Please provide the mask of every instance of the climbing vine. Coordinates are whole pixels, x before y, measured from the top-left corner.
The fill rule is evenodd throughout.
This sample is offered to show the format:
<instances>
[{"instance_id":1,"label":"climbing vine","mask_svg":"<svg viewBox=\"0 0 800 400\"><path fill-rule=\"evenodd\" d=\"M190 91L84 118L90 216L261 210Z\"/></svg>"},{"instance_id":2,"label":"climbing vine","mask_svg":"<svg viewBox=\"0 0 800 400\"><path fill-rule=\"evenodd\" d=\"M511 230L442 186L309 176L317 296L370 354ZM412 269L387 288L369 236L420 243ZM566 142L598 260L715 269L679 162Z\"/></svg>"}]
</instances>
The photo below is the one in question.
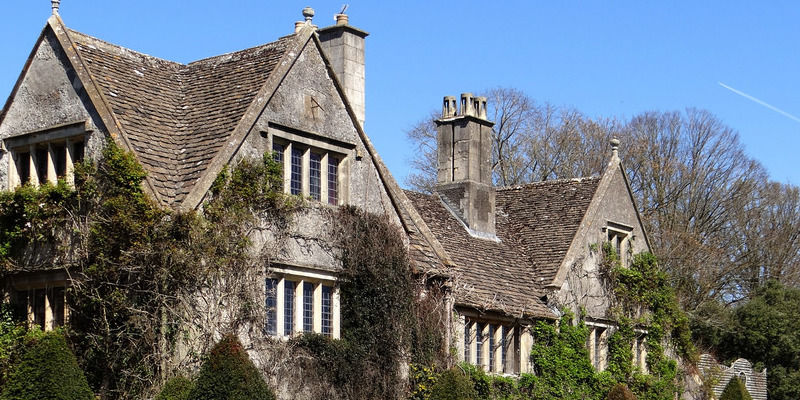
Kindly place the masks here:
<instances>
[{"instance_id":1,"label":"climbing vine","mask_svg":"<svg viewBox=\"0 0 800 400\"><path fill-rule=\"evenodd\" d=\"M323 379L328 381L341 398L359 399L378 398L399 398L405 396L407 387L401 378L407 362L431 365L443 357L443 339L438 319L434 317L438 312L431 304L441 304L434 288L428 287L424 298L417 297L424 289L423 283L415 279L410 267L401 231L384 216L373 215L353 207L342 207L336 212L337 230L337 248L341 249L342 268L337 279L341 286L341 340L335 340L315 335L301 335L296 342L315 356L315 371ZM337 398L328 393L327 398Z\"/></svg>"},{"instance_id":2,"label":"climbing vine","mask_svg":"<svg viewBox=\"0 0 800 400\"><path fill-rule=\"evenodd\" d=\"M220 174L200 211L177 212L161 208L140 187L145 173L132 154L122 150L112 141L108 141L99 161L76 165L74 188L60 180L56 185L46 184L36 187L24 185L11 192L0 193L0 261L3 274L18 272L24 267L65 269L72 278L69 290L71 343L94 391L103 397L120 398L145 398L160 382L165 374L180 366L170 364L179 346L196 348L198 355L214 342L213 332L204 331L214 317L217 328L234 332L237 327L258 324L263 320L262 294L257 288L264 270L258 253L252 250L249 235L262 218L285 225L301 200L283 195L280 189L280 167L267 154L259 163L243 160ZM219 293L225 293L236 302L222 302ZM233 311L225 314L213 308L224 306Z\"/></svg>"},{"instance_id":3,"label":"climbing vine","mask_svg":"<svg viewBox=\"0 0 800 400\"><path fill-rule=\"evenodd\" d=\"M609 286L614 288L614 300L610 315L618 327L609 339L609 357L608 370L614 380L625 383L642 399L671 399L678 391L679 378L677 362L668 356L666 346L673 348L679 357L690 362L696 362L696 351L691 340L688 317L680 308L674 291L668 282L668 275L659 268L655 256L648 252L636 254L628 267L623 267L613 247L607 242L604 247L604 269L607 274ZM631 363L633 342L636 337L635 328L646 332L645 346L647 351L646 362L649 374L644 374L637 368L633 368Z\"/></svg>"},{"instance_id":4,"label":"climbing vine","mask_svg":"<svg viewBox=\"0 0 800 400\"><path fill-rule=\"evenodd\" d=\"M532 373L523 374L516 380L504 380L477 372L475 366L464 366L478 397L482 399L535 399L539 400L572 399L605 399L614 388L617 398L630 389L640 400L667 400L675 398L679 388L678 364L666 353L672 348L677 355L689 361L695 361L695 351L690 338L687 318L678 306L675 295L667 282L667 275L659 269L655 258L649 253L634 254L629 266L623 267L615 251L608 243L603 248L601 271L609 288L613 288L609 318L616 327L608 338L607 366L603 372L596 372L587 347L591 329L585 324L581 315L577 316L569 310L562 310L562 316L558 322L540 321L531 328L533 343L531 353ZM431 389L440 375L434 371L417 368L414 376L415 388L414 399L431 399ZM645 334L647 374L634 364L633 345L638 336Z\"/></svg>"}]
</instances>

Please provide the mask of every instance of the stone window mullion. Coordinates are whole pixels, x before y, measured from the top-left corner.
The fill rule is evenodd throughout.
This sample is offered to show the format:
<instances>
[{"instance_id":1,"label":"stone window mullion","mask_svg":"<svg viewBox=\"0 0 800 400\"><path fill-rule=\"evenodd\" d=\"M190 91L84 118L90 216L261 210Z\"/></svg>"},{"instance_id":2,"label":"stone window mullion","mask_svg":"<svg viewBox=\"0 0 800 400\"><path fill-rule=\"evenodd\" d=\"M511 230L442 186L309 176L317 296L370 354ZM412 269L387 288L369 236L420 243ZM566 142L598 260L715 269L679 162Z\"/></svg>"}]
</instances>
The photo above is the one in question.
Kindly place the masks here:
<instances>
[{"instance_id":1,"label":"stone window mullion","mask_svg":"<svg viewBox=\"0 0 800 400\"><path fill-rule=\"evenodd\" d=\"M310 168L310 154L311 152L309 148L307 148L303 151L302 162L302 193L303 197L308 197L310 194L309 184L310 180L309 174Z\"/></svg>"},{"instance_id":2,"label":"stone window mullion","mask_svg":"<svg viewBox=\"0 0 800 400\"><path fill-rule=\"evenodd\" d=\"M320 184L321 188L320 192L320 202L323 204L328 204L328 166L328 161L329 157L328 152L323 152L321 155L320 180Z\"/></svg>"},{"instance_id":3,"label":"stone window mullion","mask_svg":"<svg viewBox=\"0 0 800 400\"><path fill-rule=\"evenodd\" d=\"M331 310L332 336L335 340L340 338L340 288L338 284L333 286L332 301Z\"/></svg>"},{"instance_id":4,"label":"stone window mullion","mask_svg":"<svg viewBox=\"0 0 800 400\"><path fill-rule=\"evenodd\" d=\"M47 143L47 149L46 181L54 184L57 180L56 166L56 162L57 156L56 151L52 143Z\"/></svg>"},{"instance_id":5,"label":"stone window mullion","mask_svg":"<svg viewBox=\"0 0 800 400\"><path fill-rule=\"evenodd\" d=\"M275 304L276 326L276 334L279 335L283 334L284 330L284 312L285 298L283 294L285 293L285 279L278 279L277 284L275 288L276 293L275 294L276 300Z\"/></svg>"},{"instance_id":6,"label":"stone window mullion","mask_svg":"<svg viewBox=\"0 0 800 400\"><path fill-rule=\"evenodd\" d=\"M304 306L303 297L305 280L300 280L296 282L295 293L295 316L294 321L295 327L293 331L296 332L303 332L303 316Z\"/></svg>"},{"instance_id":7,"label":"stone window mullion","mask_svg":"<svg viewBox=\"0 0 800 400\"><path fill-rule=\"evenodd\" d=\"M313 331L316 333L322 333L322 284L317 282L314 286L313 295Z\"/></svg>"},{"instance_id":8,"label":"stone window mullion","mask_svg":"<svg viewBox=\"0 0 800 400\"><path fill-rule=\"evenodd\" d=\"M74 151L73 146L74 148L75 143L67 138L65 146L66 147L65 152L65 176L64 178L67 183L72 186L74 185Z\"/></svg>"},{"instance_id":9,"label":"stone window mullion","mask_svg":"<svg viewBox=\"0 0 800 400\"><path fill-rule=\"evenodd\" d=\"M32 144L29 148L29 155L28 159L29 165L29 181L34 187L38 187L40 183L39 181L37 164L38 162L37 158L38 158L36 147Z\"/></svg>"}]
</instances>

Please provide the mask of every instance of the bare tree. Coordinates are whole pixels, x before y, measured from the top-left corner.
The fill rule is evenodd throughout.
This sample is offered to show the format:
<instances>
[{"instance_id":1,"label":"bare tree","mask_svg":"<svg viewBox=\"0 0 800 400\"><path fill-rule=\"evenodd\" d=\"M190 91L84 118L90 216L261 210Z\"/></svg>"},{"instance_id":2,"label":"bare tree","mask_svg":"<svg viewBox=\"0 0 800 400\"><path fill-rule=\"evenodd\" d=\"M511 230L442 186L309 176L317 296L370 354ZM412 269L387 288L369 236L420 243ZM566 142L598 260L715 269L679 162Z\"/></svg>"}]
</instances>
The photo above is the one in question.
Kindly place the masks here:
<instances>
[{"instance_id":1,"label":"bare tree","mask_svg":"<svg viewBox=\"0 0 800 400\"><path fill-rule=\"evenodd\" d=\"M620 129L620 124L615 120L592 120L573 108L557 107L548 103L538 103L522 92L513 88L493 88L482 93L488 100L488 116L494 123L492 130L493 152L493 180L496 186L512 186L543 180L594 175L602 171L608 159L607 144L612 132ZM431 111L429 117L418 122L405 132L408 140L415 149L415 153L408 161L414 171L405 178L405 184L413 190L429 193L435 184L437 171L436 126L433 121L441 116L437 111Z\"/></svg>"},{"instance_id":2,"label":"bare tree","mask_svg":"<svg viewBox=\"0 0 800 400\"><path fill-rule=\"evenodd\" d=\"M405 178L404 182L410 189L425 193L430 193L435 185L437 177L437 130L434 121L442 116L438 111L432 110L427 117L419 121L405 132L407 139L415 149L413 156L407 160L413 171Z\"/></svg>"},{"instance_id":3,"label":"bare tree","mask_svg":"<svg viewBox=\"0 0 800 400\"><path fill-rule=\"evenodd\" d=\"M626 121L590 118L575 109L536 102L521 91L511 88L495 88L487 91L490 119L494 119L493 140L494 183L499 186L518 185L535 181L596 175L602 172L608 161L608 140L613 137L621 138L623 162L650 238L662 266L671 273L683 304L690 312L711 301L736 302L770 279L777 279L787 285L800 286L800 195L797 187L770 182L762 164L746 155L737 133L707 111L690 108L680 112L644 112ZM414 190L430 191L436 181L436 126L429 119L416 125L407 135L419 150L410 164L416 170L406 182Z\"/></svg>"}]
</instances>

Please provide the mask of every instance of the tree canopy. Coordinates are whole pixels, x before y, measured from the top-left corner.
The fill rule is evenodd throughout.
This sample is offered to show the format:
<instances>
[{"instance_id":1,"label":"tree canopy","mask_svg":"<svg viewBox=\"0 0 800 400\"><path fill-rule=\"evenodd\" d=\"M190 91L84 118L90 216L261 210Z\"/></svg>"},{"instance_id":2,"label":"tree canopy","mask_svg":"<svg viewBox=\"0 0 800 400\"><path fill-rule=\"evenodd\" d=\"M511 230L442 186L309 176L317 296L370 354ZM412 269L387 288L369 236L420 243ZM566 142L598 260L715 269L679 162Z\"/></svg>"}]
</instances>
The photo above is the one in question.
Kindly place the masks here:
<instances>
[{"instance_id":1,"label":"tree canopy","mask_svg":"<svg viewBox=\"0 0 800 400\"><path fill-rule=\"evenodd\" d=\"M681 111L643 112L628 119L590 117L573 108L538 102L515 88L492 88L483 93L488 99L489 117L495 124L492 131L494 184L498 186L518 185L537 181L600 175L610 159L609 140L616 137L622 142L620 154L647 231L661 266L669 272L684 307L693 312L716 300L729 305L744 299L771 278L793 287L800 284L800 195L796 186L771 181L762 165L747 155L735 131L706 110L690 108ZM431 192L436 180L436 129L432 121L439 114L433 113L409 129L406 136L418 150L410 162L413 171L404 182L413 190Z\"/></svg>"}]
</instances>

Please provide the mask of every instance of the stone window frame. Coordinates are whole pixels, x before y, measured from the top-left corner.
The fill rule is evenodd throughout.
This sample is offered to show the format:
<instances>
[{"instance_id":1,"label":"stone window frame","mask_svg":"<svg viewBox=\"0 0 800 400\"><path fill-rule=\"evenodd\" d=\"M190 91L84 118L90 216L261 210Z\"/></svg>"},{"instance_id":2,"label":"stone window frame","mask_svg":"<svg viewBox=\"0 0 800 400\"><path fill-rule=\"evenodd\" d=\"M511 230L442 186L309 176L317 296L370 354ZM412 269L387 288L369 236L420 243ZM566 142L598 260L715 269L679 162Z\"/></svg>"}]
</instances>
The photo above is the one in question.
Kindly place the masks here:
<instances>
[{"instance_id":1,"label":"stone window frame","mask_svg":"<svg viewBox=\"0 0 800 400\"><path fill-rule=\"evenodd\" d=\"M630 242L634 237L633 233L634 227L623 223L611 221L609 220L603 228L602 228L606 235L606 241L610 243L616 252L622 265L626 266L629 260L628 254L631 248L630 246Z\"/></svg>"},{"instance_id":2,"label":"stone window frame","mask_svg":"<svg viewBox=\"0 0 800 400\"><path fill-rule=\"evenodd\" d=\"M635 337L632 343L633 365L640 370L640 373L647 374L648 370L646 358L648 353L647 350L647 331L642 329L634 329Z\"/></svg>"},{"instance_id":3,"label":"stone window frame","mask_svg":"<svg viewBox=\"0 0 800 400\"><path fill-rule=\"evenodd\" d=\"M336 339L340 338L341 311L340 288L333 274L313 269L291 266L280 266L271 269L267 282L274 280L275 284L271 289L269 283L265 283L265 305L273 301L275 305L273 310L267 310L267 320L265 324L265 332L270 335L281 338L288 338L294 335L309 332L321 334ZM311 306L312 315L311 331L304 329L304 311L306 304L304 297L304 287L308 284L312 286ZM286 319L286 313L287 305L286 298L286 282L292 282L294 290L292 305L293 317ZM324 321L324 287L330 294L329 305L329 321ZM294 326L290 329L284 325L290 319Z\"/></svg>"},{"instance_id":4,"label":"stone window frame","mask_svg":"<svg viewBox=\"0 0 800 400\"><path fill-rule=\"evenodd\" d=\"M50 331L61 326L65 326L69 323L70 313L67 295L70 280L67 272L63 270L17 275L11 277L9 286L7 286L3 301L9 303L16 308L23 308L20 316L27 322L29 327L38 326L45 331ZM37 306L36 299L41 293L43 303L41 309Z\"/></svg>"},{"instance_id":5,"label":"stone window frame","mask_svg":"<svg viewBox=\"0 0 800 400\"><path fill-rule=\"evenodd\" d=\"M282 160L275 159L283 164L283 189L285 194L296 194L331 206L345 205L349 196L349 168L350 160L354 158L356 145L324 137L318 134L307 132L273 123L269 124L270 149L275 150L277 144L282 146ZM311 185L311 179L312 153L319 157L319 173L317 185ZM299 177L297 173L297 165L293 164L292 154L301 154ZM329 174L336 172L335 188L336 192L333 196L330 185L333 181ZM312 187L319 190L312 193ZM280 154L275 157L281 158Z\"/></svg>"},{"instance_id":6,"label":"stone window frame","mask_svg":"<svg viewBox=\"0 0 800 400\"><path fill-rule=\"evenodd\" d=\"M587 346L592 366L599 372L603 371L607 368L608 362L608 339L613 332L615 326L609 323L598 321L583 321L589 329L589 336L587 339Z\"/></svg>"},{"instance_id":7,"label":"stone window frame","mask_svg":"<svg viewBox=\"0 0 800 400\"><path fill-rule=\"evenodd\" d=\"M9 157L6 189L11 190L27 182L22 181L23 171L28 170L28 181L32 185L37 187L45 182L54 183L61 177L70 185L74 184L74 165L85 157L87 136L91 131L88 121L81 121L58 125L35 131L9 137L3 139L3 148L9 152ZM59 160L59 151L63 151L63 160ZM57 171L63 162L63 171ZM21 165L27 161L28 166Z\"/></svg>"},{"instance_id":8,"label":"stone window frame","mask_svg":"<svg viewBox=\"0 0 800 400\"><path fill-rule=\"evenodd\" d=\"M483 316L466 315L462 314L457 318L461 329L457 330L462 336L458 342L458 353L461 359L480 368L488 373L494 374L515 375L530 371L529 357L521 356L527 343L527 351L530 352L530 337L527 327L511 320L487 318ZM478 344L478 339L483 339L483 343ZM482 331L478 332L479 327Z\"/></svg>"}]
</instances>

